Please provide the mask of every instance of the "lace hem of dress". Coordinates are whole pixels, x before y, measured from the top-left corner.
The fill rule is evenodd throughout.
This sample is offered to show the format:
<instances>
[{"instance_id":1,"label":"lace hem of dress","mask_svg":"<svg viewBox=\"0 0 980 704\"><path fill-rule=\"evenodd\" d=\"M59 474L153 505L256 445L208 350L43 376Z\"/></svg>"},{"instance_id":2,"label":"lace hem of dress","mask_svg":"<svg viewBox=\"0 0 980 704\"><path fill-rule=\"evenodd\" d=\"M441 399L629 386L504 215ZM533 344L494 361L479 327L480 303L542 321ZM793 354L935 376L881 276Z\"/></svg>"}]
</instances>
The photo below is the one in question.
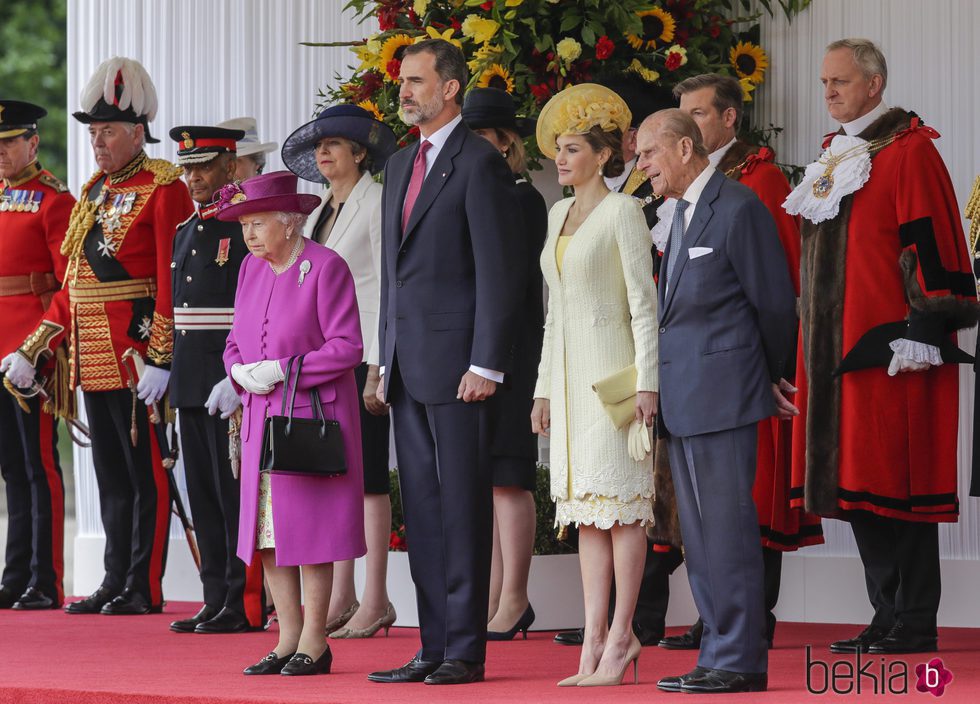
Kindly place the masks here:
<instances>
[{"instance_id":1,"label":"lace hem of dress","mask_svg":"<svg viewBox=\"0 0 980 704\"><path fill-rule=\"evenodd\" d=\"M259 476L259 492L257 506L256 550L275 548L275 541L272 509L270 476L268 472L261 472Z\"/></svg>"},{"instance_id":2,"label":"lace hem of dress","mask_svg":"<svg viewBox=\"0 0 980 704\"><path fill-rule=\"evenodd\" d=\"M633 499L625 500L589 494L584 497L567 500L561 499L557 500L555 526L560 527L573 523L577 526L582 524L591 525L602 530L608 530L616 524L629 525L639 521L642 526L652 525L654 521L651 498L639 496Z\"/></svg>"}]
</instances>

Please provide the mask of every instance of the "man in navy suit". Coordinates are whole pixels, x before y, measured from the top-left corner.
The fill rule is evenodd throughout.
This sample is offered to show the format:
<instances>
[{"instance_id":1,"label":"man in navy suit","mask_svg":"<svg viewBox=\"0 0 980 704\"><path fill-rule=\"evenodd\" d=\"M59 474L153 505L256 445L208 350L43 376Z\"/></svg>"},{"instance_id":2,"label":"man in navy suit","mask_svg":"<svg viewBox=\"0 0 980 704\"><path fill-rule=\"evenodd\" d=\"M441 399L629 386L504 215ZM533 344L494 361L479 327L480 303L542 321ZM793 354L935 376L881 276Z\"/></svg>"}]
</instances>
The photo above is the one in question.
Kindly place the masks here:
<instances>
[{"instance_id":1,"label":"man in navy suit","mask_svg":"<svg viewBox=\"0 0 980 704\"><path fill-rule=\"evenodd\" d=\"M798 412L783 394L794 390L782 377L791 352L796 324L795 295L774 221L766 207L751 189L730 179L710 165L699 128L693 119L678 109L658 111L644 122L638 134L639 166L649 176L655 192L677 200L659 279L660 430L666 433L690 584L704 627L698 666L685 676L661 678L657 686L667 691L720 692L764 691L767 686L767 654L762 554L758 536L758 521L752 495L756 462L756 422L777 413L789 415Z\"/></svg>"},{"instance_id":2,"label":"man in navy suit","mask_svg":"<svg viewBox=\"0 0 980 704\"><path fill-rule=\"evenodd\" d=\"M510 365L513 329L525 286L520 268L510 263L525 260L520 220L511 198L512 177L501 155L462 123L461 106L468 75L462 51L447 41L432 39L405 48L401 66L400 106L404 122L419 127L420 142L393 155L386 164L382 205L382 267L379 345L382 351L382 381L377 394L391 405L411 571L416 588L422 648L406 666L369 675L371 681L458 684L483 680L492 535L492 498L486 404Z\"/></svg>"}]
</instances>

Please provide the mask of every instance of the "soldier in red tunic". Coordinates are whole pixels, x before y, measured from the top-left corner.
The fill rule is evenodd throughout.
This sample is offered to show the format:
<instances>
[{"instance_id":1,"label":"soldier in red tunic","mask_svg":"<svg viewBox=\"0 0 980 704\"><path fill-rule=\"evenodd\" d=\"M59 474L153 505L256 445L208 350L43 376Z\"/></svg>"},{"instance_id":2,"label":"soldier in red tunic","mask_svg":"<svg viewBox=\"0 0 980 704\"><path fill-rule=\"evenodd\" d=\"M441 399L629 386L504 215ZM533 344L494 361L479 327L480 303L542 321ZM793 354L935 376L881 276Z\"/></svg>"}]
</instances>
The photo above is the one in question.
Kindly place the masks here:
<instances>
[{"instance_id":1,"label":"soldier in red tunic","mask_svg":"<svg viewBox=\"0 0 980 704\"><path fill-rule=\"evenodd\" d=\"M156 92L142 65L130 59L116 58L103 62L81 94L82 110L73 116L89 127L89 137L99 169L83 188L72 214L61 250L68 258L65 286L55 296L43 319L15 354L7 357L8 377L20 387L64 338L68 346L68 388L81 387L92 436L92 450L106 540L105 561L106 573L100 588L88 598L65 607L69 613L140 614L161 611L163 600L161 585L168 541L170 496L166 474L148 422L148 412L131 395L120 356L131 346L146 358L147 366L137 388L139 399L148 405L161 399L167 387L173 343L173 319L170 271L172 244L176 226L194 211L179 169L166 161L148 158L142 148L146 141L155 142L147 127L156 112ZM135 428L135 444L130 441L131 425Z\"/></svg>"},{"instance_id":2,"label":"soldier in red tunic","mask_svg":"<svg viewBox=\"0 0 980 704\"><path fill-rule=\"evenodd\" d=\"M954 331L976 322L976 290L953 187L933 140L940 136L916 115L881 102L888 74L883 53L868 40L843 40L829 45L820 73L829 114L842 128L824 141L825 151L785 202L787 211L802 216L801 321L798 386L791 497L794 506L851 522L875 615L867 628L855 638L834 642L832 652L881 654L934 651L937 646L936 617L940 599L938 523L958 520L957 479L958 372Z\"/></svg>"},{"instance_id":3,"label":"soldier in red tunic","mask_svg":"<svg viewBox=\"0 0 980 704\"><path fill-rule=\"evenodd\" d=\"M4 245L0 266L0 358L14 352L40 319L64 277L66 261L60 250L74 201L66 186L37 162L38 136L37 122L47 114L42 107L24 102L0 99L0 241ZM17 400L10 394L0 391L0 465L6 490L8 523L5 564L0 589L0 608L29 609L59 608L63 601L64 488L57 450L56 418L44 410L38 396Z\"/></svg>"},{"instance_id":4,"label":"soldier in red tunic","mask_svg":"<svg viewBox=\"0 0 980 704\"><path fill-rule=\"evenodd\" d=\"M680 102L680 108L697 121L709 153L709 162L728 176L750 187L765 205L773 217L789 266L794 288L799 292L800 239L797 219L783 211L782 203L791 190L783 172L774 163L774 153L768 148L751 145L736 138L743 112L743 90L735 78L718 74L704 74L687 79L675 86L674 93ZM765 573L765 593L767 613L767 638L772 643L776 622L773 610L778 600L783 553L823 542L820 518L790 506L789 489L790 482L792 421L772 417L759 423L756 473L753 494L759 518ZM686 634L665 638L661 646L671 649L698 648L703 627L699 619ZM660 218L669 225L671 216ZM669 471L662 481L670 481Z\"/></svg>"}]
</instances>

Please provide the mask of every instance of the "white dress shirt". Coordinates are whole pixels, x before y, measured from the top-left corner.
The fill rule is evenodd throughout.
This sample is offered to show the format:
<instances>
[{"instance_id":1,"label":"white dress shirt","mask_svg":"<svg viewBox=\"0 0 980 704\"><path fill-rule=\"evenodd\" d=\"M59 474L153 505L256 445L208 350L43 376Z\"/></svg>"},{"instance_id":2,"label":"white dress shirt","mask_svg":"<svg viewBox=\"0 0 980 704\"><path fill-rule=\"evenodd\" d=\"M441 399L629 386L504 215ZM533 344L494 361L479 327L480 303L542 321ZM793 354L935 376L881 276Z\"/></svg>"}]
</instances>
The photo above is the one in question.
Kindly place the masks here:
<instances>
[{"instance_id":1,"label":"white dress shirt","mask_svg":"<svg viewBox=\"0 0 980 704\"><path fill-rule=\"evenodd\" d=\"M874 108L866 114L850 122L840 124L848 136L857 136L862 132L889 109L883 100Z\"/></svg>"},{"instance_id":2,"label":"white dress shirt","mask_svg":"<svg viewBox=\"0 0 980 704\"><path fill-rule=\"evenodd\" d=\"M695 179L687 188L682 197L683 200L690 203L684 212L684 232L685 234L690 225L699 200L703 191L711 177L716 172L716 168L710 163ZM665 292L669 291L669 280L665 285ZM671 243L671 247L676 246L675 243Z\"/></svg>"},{"instance_id":3,"label":"white dress shirt","mask_svg":"<svg viewBox=\"0 0 980 704\"><path fill-rule=\"evenodd\" d=\"M628 179L632 173L635 167L637 159L635 156L634 158L626 162L622 174L616 177L612 177L604 176L604 182L609 190L618 192Z\"/></svg>"},{"instance_id":4,"label":"white dress shirt","mask_svg":"<svg viewBox=\"0 0 980 704\"><path fill-rule=\"evenodd\" d=\"M733 137L730 142L729 142L720 148L710 153L708 157L709 163L711 166L717 168L720 162L729 149L736 143L738 137Z\"/></svg>"}]
</instances>

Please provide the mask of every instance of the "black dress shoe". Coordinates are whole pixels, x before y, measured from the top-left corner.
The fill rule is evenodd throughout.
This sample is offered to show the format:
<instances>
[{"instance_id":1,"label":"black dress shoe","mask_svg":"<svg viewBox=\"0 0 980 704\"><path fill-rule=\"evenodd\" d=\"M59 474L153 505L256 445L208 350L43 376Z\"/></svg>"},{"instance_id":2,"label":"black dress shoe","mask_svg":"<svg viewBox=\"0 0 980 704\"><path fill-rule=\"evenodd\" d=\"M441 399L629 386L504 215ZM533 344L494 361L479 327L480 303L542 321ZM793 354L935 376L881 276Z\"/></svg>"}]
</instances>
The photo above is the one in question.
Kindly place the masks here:
<instances>
[{"instance_id":1,"label":"black dress shoe","mask_svg":"<svg viewBox=\"0 0 980 704\"><path fill-rule=\"evenodd\" d=\"M666 649L677 650L696 650L700 648L703 632L703 622L699 618L684 634L677 636L671 636L662 638L659 642L659 646Z\"/></svg>"},{"instance_id":2,"label":"black dress shoe","mask_svg":"<svg viewBox=\"0 0 980 704\"><path fill-rule=\"evenodd\" d=\"M219 608L205 604L198 613L189 618L175 621L170 624L170 630L181 633L193 633L198 625L215 617L219 612Z\"/></svg>"},{"instance_id":3,"label":"black dress shoe","mask_svg":"<svg viewBox=\"0 0 980 704\"><path fill-rule=\"evenodd\" d=\"M664 628L662 623L656 626L650 627L634 620L632 624L632 629L634 634L640 642L642 646L656 646L664 636Z\"/></svg>"},{"instance_id":4,"label":"black dress shoe","mask_svg":"<svg viewBox=\"0 0 980 704\"><path fill-rule=\"evenodd\" d=\"M856 652L866 653L870 645L888 635L890 629L883 627L873 625L869 625L857 636L851 639L841 640L832 643L829 648L832 653L845 654L858 653Z\"/></svg>"},{"instance_id":5,"label":"black dress shoe","mask_svg":"<svg viewBox=\"0 0 980 704\"><path fill-rule=\"evenodd\" d=\"M500 632L494 631L487 631L487 641L502 641L513 640L517 633L521 631L524 640L527 640L527 632L529 628L533 623L535 619L535 614L533 609L529 603L528 606L512 628L507 631Z\"/></svg>"},{"instance_id":6,"label":"black dress shoe","mask_svg":"<svg viewBox=\"0 0 980 704\"><path fill-rule=\"evenodd\" d=\"M60 606L55 599L51 598L35 587L29 587L11 607L16 610L46 610L58 608Z\"/></svg>"},{"instance_id":7,"label":"black dress shoe","mask_svg":"<svg viewBox=\"0 0 980 704\"><path fill-rule=\"evenodd\" d=\"M480 682L484 680L485 666L481 663L450 659L445 661L431 674L424 679L424 683L428 685L447 685Z\"/></svg>"},{"instance_id":8,"label":"black dress shoe","mask_svg":"<svg viewBox=\"0 0 980 704\"><path fill-rule=\"evenodd\" d=\"M936 632L917 632L899 621L889 632L886 636L874 642L868 647L867 652L871 654L893 654L934 652L938 650Z\"/></svg>"},{"instance_id":9,"label":"black dress shoe","mask_svg":"<svg viewBox=\"0 0 980 704\"><path fill-rule=\"evenodd\" d=\"M579 628L581 629L562 631L557 633L553 640L558 644L564 645L581 646L584 641L584 628Z\"/></svg>"},{"instance_id":10,"label":"black dress shoe","mask_svg":"<svg viewBox=\"0 0 980 704\"><path fill-rule=\"evenodd\" d=\"M670 676L662 678L657 682L657 687L663 691L676 692L682 691L682 685L687 681L702 676L708 672L708 668L697 666L690 672L684 675L676 676Z\"/></svg>"},{"instance_id":11,"label":"black dress shoe","mask_svg":"<svg viewBox=\"0 0 980 704\"><path fill-rule=\"evenodd\" d=\"M441 661L424 661L417 656L404 666L393 670L373 672L368 675L368 680L380 683L398 683L423 682L427 676L436 671L442 663Z\"/></svg>"},{"instance_id":12,"label":"black dress shoe","mask_svg":"<svg viewBox=\"0 0 980 704\"><path fill-rule=\"evenodd\" d=\"M687 679L681 684L681 691L687 693L734 693L767 691L767 673L740 673L714 669L710 669L700 676Z\"/></svg>"},{"instance_id":13,"label":"black dress shoe","mask_svg":"<svg viewBox=\"0 0 980 704\"><path fill-rule=\"evenodd\" d=\"M265 626L253 627L245 617L232 609L225 607L211 619L198 624L195 629L195 633L218 634L240 633L264 630Z\"/></svg>"},{"instance_id":14,"label":"black dress shoe","mask_svg":"<svg viewBox=\"0 0 980 704\"><path fill-rule=\"evenodd\" d=\"M113 599L102 607L100 613L104 615L141 615L162 612L162 605L151 605L147 599L142 594L130 589L125 589L123 593Z\"/></svg>"},{"instance_id":15,"label":"black dress shoe","mask_svg":"<svg viewBox=\"0 0 980 704\"><path fill-rule=\"evenodd\" d=\"M5 585L0 585L0 609L10 609L17 600L21 592Z\"/></svg>"},{"instance_id":16,"label":"black dress shoe","mask_svg":"<svg viewBox=\"0 0 980 704\"><path fill-rule=\"evenodd\" d=\"M311 657L305 654L297 652L282 669L281 674L285 676L301 676L323 674L329 674L332 663L332 654L328 644L325 650L318 659L314 661Z\"/></svg>"},{"instance_id":17,"label":"black dress shoe","mask_svg":"<svg viewBox=\"0 0 980 704\"><path fill-rule=\"evenodd\" d=\"M294 654L287 655L279 658L273 650L258 663L243 669L243 675L280 675L286 664L290 661Z\"/></svg>"},{"instance_id":18,"label":"black dress shoe","mask_svg":"<svg viewBox=\"0 0 980 704\"><path fill-rule=\"evenodd\" d=\"M68 614L96 614L100 613L102 608L112 600L118 594L101 585L95 592L88 597L79 601L67 604L64 609Z\"/></svg>"}]
</instances>

